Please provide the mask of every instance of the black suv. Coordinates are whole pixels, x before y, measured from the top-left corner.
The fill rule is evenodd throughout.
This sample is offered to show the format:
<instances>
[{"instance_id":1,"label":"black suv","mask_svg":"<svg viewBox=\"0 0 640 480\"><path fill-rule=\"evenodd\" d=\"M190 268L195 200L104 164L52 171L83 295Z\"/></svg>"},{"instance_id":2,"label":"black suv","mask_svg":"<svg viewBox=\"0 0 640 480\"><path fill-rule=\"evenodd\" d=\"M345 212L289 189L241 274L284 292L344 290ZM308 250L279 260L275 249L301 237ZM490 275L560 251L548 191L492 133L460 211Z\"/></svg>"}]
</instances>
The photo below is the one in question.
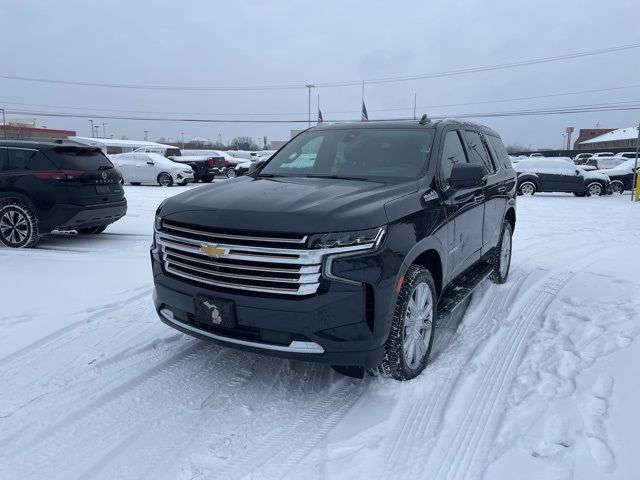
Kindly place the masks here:
<instances>
[{"instance_id":1,"label":"black suv","mask_svg":"<svg viewBox=\"0 0 640 480\"><path fill-rule=\"evenodd\" d=\"M162 321L175 328L200 338L252 351L330 364L339 371L362 374L365 368L400 380L415 378L425 367L431 348L436 320L443 311L452 310L487 276L499 283L506 281L510 266L512 233L515 225L516 176L499 135L484 126L453 121L430 123L426 118L418 122L372 122L315 127L300 134L248 175L210 187L199 188L164 201L157 210L151 255L155 285L155 305Z\"/></svg>"},{"instance_id":2,"label":"black suv","mask_svg":"<svg viewBox=\"0 0 640 480\"><path fill-rule=\"evenodd\" d=\"M44 143L13 141L0 141L0 243L10 247L33 247L38 241L40 236L53 230L75 230L83 234L100 234L107 226L126 214L127 204L121 184L122 177L103 153L99 149L60 143Z\"/></svg>"}]
</instances>

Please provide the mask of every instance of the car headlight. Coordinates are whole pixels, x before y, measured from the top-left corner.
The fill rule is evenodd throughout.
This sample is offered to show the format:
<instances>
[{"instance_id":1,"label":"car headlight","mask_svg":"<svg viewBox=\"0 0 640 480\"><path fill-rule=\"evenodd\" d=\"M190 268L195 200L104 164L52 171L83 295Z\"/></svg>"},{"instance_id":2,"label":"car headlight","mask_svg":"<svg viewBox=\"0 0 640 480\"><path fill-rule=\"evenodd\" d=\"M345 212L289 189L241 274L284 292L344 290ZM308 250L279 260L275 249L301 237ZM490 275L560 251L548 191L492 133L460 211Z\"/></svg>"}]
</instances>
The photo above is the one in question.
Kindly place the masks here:
<instances>
[{"instance_id":1,"label":"car headlight","mask_svg":"<svg viewBox=\"0 0 640 480\"><path fill-rule=\"evenodd\" d=\"M386 231L386 227L371 228L373 229L344 232L327 233L311 235L308 240L308 247L314 249L338 248L362 245L373 248L378 246L381 242Z\"/></svg>"}]
</instances>

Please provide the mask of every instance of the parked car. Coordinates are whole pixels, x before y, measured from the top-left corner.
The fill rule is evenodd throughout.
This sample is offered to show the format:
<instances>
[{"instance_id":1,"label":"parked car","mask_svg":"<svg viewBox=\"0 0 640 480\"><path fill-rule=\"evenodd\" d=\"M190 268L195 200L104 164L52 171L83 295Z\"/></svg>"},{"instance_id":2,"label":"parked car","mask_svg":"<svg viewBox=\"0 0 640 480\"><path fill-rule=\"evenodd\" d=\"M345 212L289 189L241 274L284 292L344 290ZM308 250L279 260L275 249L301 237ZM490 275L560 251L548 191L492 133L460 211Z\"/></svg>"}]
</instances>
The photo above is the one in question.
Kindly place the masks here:
<instances>
[{"instance_id":1,"label":"parked car","mask_svg":"<svg viewBox=\"0 0 640 480\"><path fill-rule=\"evenodd\" d=\"M108 156L121 173L124 181L133 185L148 184L158 184L162 186L171 186L175 183L181 185L186 185L187 183L194 182L194 173L192 168L188 165L183 165L175 162L159 154L143 152L137 153L133 152Z\"/></svg>"},{"instance_id":2,"label":"parked car","mask_svg":"<svg viewBox=\"0 0 640 480\"><path fill-rule=\"evenodd\" d=\"M589 158L596 158L609 157L613 157L615 153L611 152L597 152L599 153L595 153Z\"/></svg>"},{"instance_id":3,"label":"parked car","mask_svg":"<svg viewBox=\"0 0 640 480\"><path fill-rule=\"evenodd\" d=\"M489 275L494 282L505 283L509 273L515 212L516 176L499 135L484 126L447 120L431 123L425 119L418 122L369 122L316 126L300 134L249 175L202 190L189 191L166 200L157 208L152 256L156 308L163 323L195 337L238 348L290 358L327 363L343 373L360 376L367 367L379 374L401 380L413 379L425 369L432 344L436 319L457 307Z\"/></svg>"},{"instance_id":4,"label":"parked car","mask_svg":"<svg viewBox=\"0 0 640 480\"><path fill-rule=\"evenodd\" d=\"M182 150L182 155L208 155L216 157L222 157L224 160L224 167L226 170L226 176L231 177L235 176L237 172L236 166L241 162L246 161L243 159L234 157L224 151L218 150Z\"/></svg>"},{"instance_id":5,"label":"parked car","mask_svg":"<svg viewBox=\"0 0 640 480\"><path fill-rule=\"evenodd\" d=\"M606 174L610 179L611 183L610 188L613 193L622 193L626 190L633 190L633 179L636 160L635 159L629 159L613 168L600 171L598 173Z\"/></svg>"},{"instance_id":6,"label":"parked car","mask_svg":"<svg viewBox=\"0 0 640 480\"><path fill-rule=\"evenodd\" d=\"M540 153L531 153L529 156L529 157L534 158L544 158L544 156Z\"/></svg>"},{"instance_id":7,"label":"parked car","mask_svg":"<svg viewBox=\"0 0 640 480\"><path fill-rule=\"evenodd\" d=\"M235 176L240 176L244 175L249 172L250 169L253 164L257 163L257 161L241 161L236 164L234 168L235 172Z\"/></svg>"},{"instance_id":8,"label":"parked car","mask_svg":"<svg viewBox=\"0 0 640 480\"><path fill-rule=\"evenodd\" d=\"M41 236L54 230L76 231L82 234L97 234L103 232L107 226L123 217L128 209L121 182L121 175L100 149L60 143L44 143L17 141L0 141L0 242L6 246L16 248L36 246Z\"/></svg>"},{"instance_id":9,"label":"parked car","mask_svg":"<svg viewBox=\"0 0 640 480\"><path fill-rule=\"evenodd\" d=\"M601 156L599 157L592 157L588 159L586 163L583 167L591 167L595 170L600 170L613 168L627 160L623 157L613 156Z\"/></svg>"},{"instance_id":10,"label":"parked car","mask_svg":"<svg viewBox=\"0 0 640 480\"><path fill-rule=\"evenodd\" d=\"M182 155L180 149L171 146L161 147L142 147L135 150L134 153L158 153L175 162L191 166L194 173L194 182L210 183L216 175L226 174L226 169L224 166L224 159L219 156L204 155L188 156Z\"/></svg>"},{"instance_id":11,"label":"parked car","mask_svg":"<svg viewBox=\"0 0 640 480\"><path fill-rule=\"evenodd\" d=\"M625 152L617 153L616 152L615 157L621 157L625 159L635 159L637 154L634 150L633 152Z\"/></svg>"},{"instance_id":12,"label":"parked car","mask_svg":"<svg viewBox=\"0 0 640 480\"><path fill-rule=\"evenodd\" d=\"M553 158L546 158L519 162L515 167L517 174L518 193L522 195L532 195L538 192L562 192L573 193L578 196L603 195L609 191L609 179L605 174L589 172L578 166L573 165L565 161Z\"/></svg>"},{"instance_id":13,"label":"parked car","mask_svg":"<svg viewBox=\"0 0 640 480\"><path fill-rule=\"evenodd\" d=\"M578 153L574 158L574 163L577 165L582 165L586 163L589 158L594 154L591 153Z\"/></svg>"}]
</instances>

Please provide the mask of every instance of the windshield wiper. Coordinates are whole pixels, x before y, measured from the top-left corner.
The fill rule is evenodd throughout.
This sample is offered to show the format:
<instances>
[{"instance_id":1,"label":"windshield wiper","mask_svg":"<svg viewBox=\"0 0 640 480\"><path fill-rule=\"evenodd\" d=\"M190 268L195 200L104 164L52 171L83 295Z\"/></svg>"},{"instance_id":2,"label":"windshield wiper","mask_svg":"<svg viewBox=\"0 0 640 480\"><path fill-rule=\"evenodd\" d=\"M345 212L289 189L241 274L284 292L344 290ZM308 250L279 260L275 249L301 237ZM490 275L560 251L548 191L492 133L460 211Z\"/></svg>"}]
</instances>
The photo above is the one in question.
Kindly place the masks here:
<instances>
[{"instance_id":1,"label":"windshield wiper","mask_svg":"<svg viewBox=\"0 0 640 480\"><path fill-rule=\"evenodd\" d=\"M362 181L370 181L369 179L361 177L350 176L328 175L317 175L312 174L308 175L305 175L305 177L312 178L318 178L339 179L349 180Z\"/></svg>"}]
</instances>

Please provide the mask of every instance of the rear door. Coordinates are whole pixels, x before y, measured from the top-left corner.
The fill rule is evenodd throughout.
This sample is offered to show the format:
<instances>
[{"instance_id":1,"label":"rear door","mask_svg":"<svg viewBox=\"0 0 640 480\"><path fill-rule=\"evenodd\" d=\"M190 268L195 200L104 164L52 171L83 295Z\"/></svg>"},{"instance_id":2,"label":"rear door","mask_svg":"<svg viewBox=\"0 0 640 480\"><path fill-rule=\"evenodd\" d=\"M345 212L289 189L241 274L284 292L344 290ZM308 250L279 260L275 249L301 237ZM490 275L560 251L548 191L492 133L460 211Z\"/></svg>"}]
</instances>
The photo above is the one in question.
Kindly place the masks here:
<instances>
[{"instance_id":1,"label":"rear door","mask_svg":"<svg viewBox=\"0 0 640 480\"><path fill-rule=\"evenodd\" d=\"M113 165L99 149L76 147L58 147L46 151L46 155L57 167L65 173L65 180L63 180L69 196L69 203L86 206L91 206L111 203L120 201L124 199L124 193L119 181L119 175Z\"/></svg>"}]
</instances>

